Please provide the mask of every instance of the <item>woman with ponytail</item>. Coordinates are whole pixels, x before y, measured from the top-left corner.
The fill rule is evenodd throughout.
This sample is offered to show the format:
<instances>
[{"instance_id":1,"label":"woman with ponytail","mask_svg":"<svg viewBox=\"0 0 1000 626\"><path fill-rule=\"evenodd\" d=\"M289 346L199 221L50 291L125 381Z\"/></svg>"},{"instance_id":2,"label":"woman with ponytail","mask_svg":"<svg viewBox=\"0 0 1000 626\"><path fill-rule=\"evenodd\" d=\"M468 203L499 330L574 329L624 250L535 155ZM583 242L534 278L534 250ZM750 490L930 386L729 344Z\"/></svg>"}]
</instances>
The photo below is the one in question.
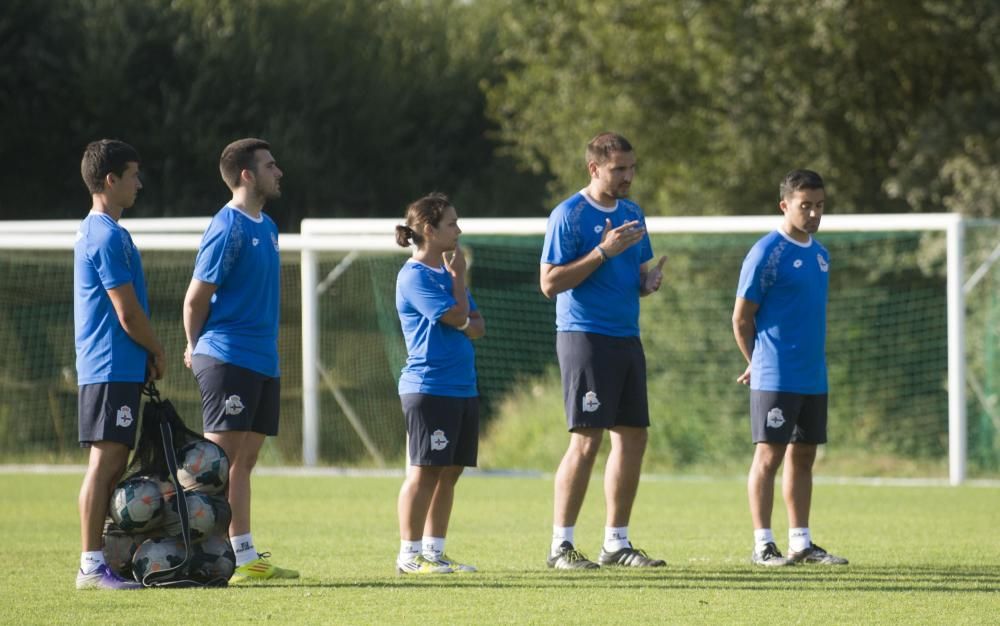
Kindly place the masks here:
<instances>
[{"instance_id":1,"label":"woman with ponytail","mask_svg":"<svg viewBox=\"0 0 1000 626\"><path fill-rule=\"evenodd\" d=\"M413 247L413 254L397 275L396 305L409 356L399 379L399 393L407 426L409 468L398 498L401 547L396 563L399 574L440 574L477 571L475 567L454 561L445 554L444 545L457 481L466 466L473 467L477 464L479 418L478 393L472 340L485 335L485 324L466 286L467 263L459 243L458 215L445 194L432 193L408 205L405 224L396 227L396 242L403 247Z\"/></svg>"}]
</instances>

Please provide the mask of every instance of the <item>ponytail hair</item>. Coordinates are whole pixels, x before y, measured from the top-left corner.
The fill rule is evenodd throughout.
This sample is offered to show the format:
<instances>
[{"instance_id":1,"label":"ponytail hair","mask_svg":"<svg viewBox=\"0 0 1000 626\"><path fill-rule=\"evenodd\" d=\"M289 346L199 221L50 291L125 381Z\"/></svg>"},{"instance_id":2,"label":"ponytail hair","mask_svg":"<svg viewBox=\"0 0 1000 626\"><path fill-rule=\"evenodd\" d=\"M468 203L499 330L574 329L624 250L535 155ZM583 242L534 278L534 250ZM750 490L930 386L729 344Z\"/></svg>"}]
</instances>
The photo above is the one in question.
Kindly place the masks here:
<instances>
[{"instance_id":1,"label":"ponytail hair","mask_svg":"<svg viewBox=\"0 0 1000 626\"><path fill-rule=\"evenodd\" d=\"M443 193L433 192L411 203L407 208L404 224L395 226L395 236L397 244L402 247L408 247L412 244L419 248L424 244L423 229L426 225L437 226L441 221L445 212L451 205L449 198Z\"/></svg>"},{"instance_id":2,"label":"ponytail hair","mask_svg":"<svg viewBox=\"0 0 1000 626\"><path fill-rule=\"evenodd\" d=\"M397 225L395 228L395 239L397 244L401 247L409 247L416 236L416 234L413 229L406 225Z\"/></svg>"}]
</instances>

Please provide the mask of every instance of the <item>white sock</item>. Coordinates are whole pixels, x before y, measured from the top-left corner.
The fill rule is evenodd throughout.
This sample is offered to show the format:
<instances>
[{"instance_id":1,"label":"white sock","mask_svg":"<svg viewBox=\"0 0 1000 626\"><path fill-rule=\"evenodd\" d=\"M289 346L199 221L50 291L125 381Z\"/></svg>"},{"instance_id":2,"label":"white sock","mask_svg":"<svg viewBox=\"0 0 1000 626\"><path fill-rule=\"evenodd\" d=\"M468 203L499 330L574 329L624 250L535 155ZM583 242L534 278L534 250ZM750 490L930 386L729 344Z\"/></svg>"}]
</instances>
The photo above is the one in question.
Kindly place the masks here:
<instances>
[{"instance_id":1,"label":"white sock","mask_svg":"<svg viewBox=\"0 0 1000 626\"><path fill-rule=\"evenodd\" d=\"M260 557L254 546L252 538L252 533L245 533L247 534L231 537L231 542L235 555L235 566L239 567Z\"/></svg>"},{"instance_id":2,"label":"white sock","mask_svg":"<svg viewBox=\"0 0 1000 626\"><path fill-rule=\"evenodd\" d=\"M605 527L604 542L603 547L606 552L615 552L624 548L630 547L630 542L628 538L628 526L623 527Z\"/></svg>"},{"instance_id":3,"label":"white sock","mask_svg":"<svg viewBox=\"0 0 1000 626\"><path fill-rule=\"evenodd\" d=\"M759 552L763 550L767 543L776 543L771 529L769 528L762 529L754 529L754 541L755 551Z\"/></svg>"},{"instance_id":4,"label":"white sock","mask_svg":"<svg viewBox=\"0 0 1000 626\"><path fill-rule=\"evenodd\" d=\"M106 564L103 552L104 551L99 550L95 551L85 551L81 553L80 565L80 569L83 574L90 574L97 570L102 565Z\"/></svg>"},{"instance_id":5,"label":"white sock","mask_svg":"<svg viewBox=\"0 0 1000 626\"><path fill-rule=\"evenodd\" d=\"M789 538L789 552L800 552L811 546L811 535L808 527L802 527L798 528L789 528L788 534Z\"/></svg>"},{"instance_id":6,"label":"white sock","mask_svg":"<svg viewBox=\"0 0 1000 626\"><path fill-rule=\"evenodd\" d=\"M575 546L574 537L575 526L563 527L553 526L553 531L551 549L551 554L555 555L563 541L567 541Z\"/></svg>"},{"instance_id":7,"label":"white sock","mask_svg":"<svg viewBox=\"0 0 1000 626\"><path fill-rule=\"evenodd\" d=\"M445 538L425 536L422 542L422 554L429 560L436 561L444 554Z\"/></svg>"},{"instance_id":8,"label":"white sock","mask_svg":"<svg viewBox=\"0 0 1000 626\"><path fill-rule=\"evenodd\" d=\"M400 545L400 550L398 560L401 562L412 560L421 554L421 541L413 541L401 540Z\"/></svg>"}]
</instances>

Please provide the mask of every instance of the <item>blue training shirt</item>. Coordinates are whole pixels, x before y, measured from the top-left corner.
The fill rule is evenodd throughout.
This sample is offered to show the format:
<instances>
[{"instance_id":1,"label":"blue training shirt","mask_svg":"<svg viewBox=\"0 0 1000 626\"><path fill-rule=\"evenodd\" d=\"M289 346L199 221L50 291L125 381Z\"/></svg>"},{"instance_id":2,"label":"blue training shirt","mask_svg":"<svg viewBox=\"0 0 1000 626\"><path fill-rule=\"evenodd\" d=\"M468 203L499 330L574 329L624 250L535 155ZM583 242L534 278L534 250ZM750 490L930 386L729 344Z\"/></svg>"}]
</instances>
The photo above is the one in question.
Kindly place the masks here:
<instances>
[{"instance_id":1,"label":"blue training shirt","mask_svg":"<svg viewBox=\"0 0 1000 626\"><path fill-rule=\"evenodd\" d=\"M256 219L228 204L215 215L205 233L196 258L193 278L218 286L212 298L209 313L193 353L205 355L272 377L279 377L278 340L280 293L280 261L277 226L264 212Z\"/></svg>"},{"instance_id":2,"label":"blue training shirt","mask_svg":"<svg viewBox=\"0 0 1000 626\"><path fill-rule=\"evenodd\" d=\"M759 304L759 308L755 316L756 336L751 363L751 388L755 390L818 394L828 393L825 351L826 321L830 259L828 251L812 237L807 245L795 241L780 231L775 231L762 238L752 247L743 263L736 296Z\"/></svg>"},{"instance_id":3,"label":"blue training shirt","mask_svg":"<svg viewBox=\"0 0 1000 626\"><path fill-rule=\"evenodd\" d=\"M576 287L557 294L557 331L580 331L618 337L639 336L640 266L654 257L648 232L639 243L605 262ZM601 241L606 219L610 218L613 229L627 222L637 220L645 228L645 218L639 205L621 198L613 209L601 207L581 191L559 204L552 212L548 220L541 260L544 264L565 265L591 252Z\"/></svg>"},{"instance_id":4,"label":"blue training shirt","mask_svg":"<svg viewBox=\"0 0 1000 626\"><path fill-rule=\"evenodd\" d=\"M396 305L408 353L407 363L402 370L398 388L401 395L415 393L455 397L474 397L478 394L473 343L465 333L439 321L442 315L457 304L452 294L453 282L451 274L444 268L433 268L411 259L407 261L398 273L396 285ZM478 310L474 301L469 294L470 311Z\"/></svg>"},{"instance_id":5,"label":"blue training shirt","mask_svg":"<svg viewBox=\"0 0 1000 626\"><path fill-rule=\"evenodd\" d=\"M146 287L140 254L127 231L108 215L91 213L82 222L77 233L74 251L74 311L77 381L79 385L113 382L144 382L148 351L128 336L121 324L107 291L131 282L141 308L149 315Z\"/></svg>"}]
</instances>

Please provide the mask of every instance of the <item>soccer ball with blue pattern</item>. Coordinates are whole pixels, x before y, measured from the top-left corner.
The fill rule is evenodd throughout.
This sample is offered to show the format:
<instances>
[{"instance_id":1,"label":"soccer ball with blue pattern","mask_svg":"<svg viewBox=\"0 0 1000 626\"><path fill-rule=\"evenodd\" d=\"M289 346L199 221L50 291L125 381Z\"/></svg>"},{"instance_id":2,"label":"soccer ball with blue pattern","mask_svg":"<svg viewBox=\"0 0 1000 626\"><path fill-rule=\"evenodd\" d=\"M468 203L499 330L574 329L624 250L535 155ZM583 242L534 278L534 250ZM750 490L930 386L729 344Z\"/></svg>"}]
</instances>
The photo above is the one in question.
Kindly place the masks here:
<instances>
[{"instance_id":1,"label":"soccer ball with blue pattern","mask_svg":"<svg viewBox=\"0 0 1000 626\"><path fill-rule=\"evenodd\" d=\"M128 479L119 484L113 492L110 507L110 514L115 524L123 531L130 534L147 532L157 528L161 525L163 520L164 498L159 481L151 477L136 476Z\"/></svg>"},{"instance_id":2,"label":"soccer ball with blue pattern","mask_svg":"<svg viewBox=\"0 0 1000 626\"><path fill-rule=\"evenodd\" d=\"M207 494L214 494L221 493L225 488L228 479L229 467L229 460L222 448L213 442L205 440L200 440L183 447L178 454L178 478L180 483L185 491L191 490Z\"/></svg>"},{"instance_id":3,"label":"soccer ball with blue pattern","mask_svg":"<svg viewBox=\"0 0 1000 626\"><path fill-rule=\"evenodd\" d=\"M207 583L220 579L229 580L235 569L235 555L227 536L223 534L213 534L194 547L194 552L190 565L190 572L192 577L199 582Z\"/></svg>"},{"instance_id":4,"label":"soccer ball with blue pattern","mask_svg":"<svg viewBox=\"0 0 1000 626\"><path fill-rule=\"evenodd\" d=\"M193 543L199 542L215 532L225 534L231 520L231 509L225 498L220 495L209 495L202 493L191 491L184 494L187 507L190 538ZM163 529L165 534L179 537L182 533L182 527L177 505L177 498L172 498L165 509Z\"/></svg>"},{"instance_id":5,"label":"soccer ball with blue pattern","mask_svg":"<svg viewBox=\"0 0 1000 626\"><path fill-rule=\"evenodd\" d=\"M159 537L145 540L136 550L132 560L132 568L135 579L140 582L149 574L171 569L181 564L185 560L186 550L183 541L176 537Z\"/></svg>"}]
</instances>

